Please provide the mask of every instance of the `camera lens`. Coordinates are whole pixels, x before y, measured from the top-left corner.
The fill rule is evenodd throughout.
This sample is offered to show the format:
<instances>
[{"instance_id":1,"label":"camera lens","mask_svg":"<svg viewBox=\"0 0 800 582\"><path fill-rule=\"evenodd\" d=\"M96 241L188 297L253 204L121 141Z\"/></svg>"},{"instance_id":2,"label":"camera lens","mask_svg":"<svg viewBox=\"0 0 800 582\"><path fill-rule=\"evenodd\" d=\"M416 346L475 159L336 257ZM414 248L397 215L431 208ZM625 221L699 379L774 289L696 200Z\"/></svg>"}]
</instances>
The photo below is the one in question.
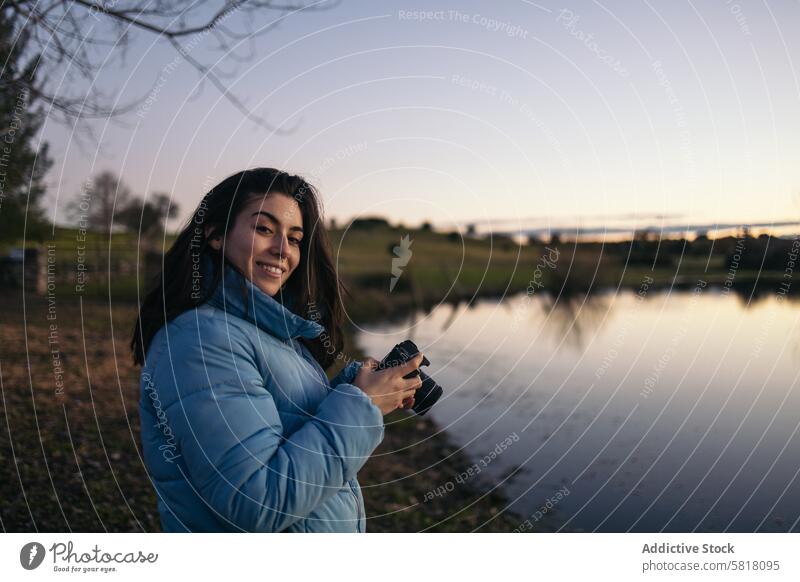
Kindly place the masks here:
<instances>
[{"instance_id":1,"label":"camera lens","mask_svg":"<svg viewBox=\"0 0 800 582\"><path fill-rule=\"evenodd\" d=\"M436 403L443 393L443 389L428 375L420 371L420 376L422 380L422 386L416 392L414 397L415 401L414 405L411 409L418 415L424 415Z\"/></svg>"}]
</instances>

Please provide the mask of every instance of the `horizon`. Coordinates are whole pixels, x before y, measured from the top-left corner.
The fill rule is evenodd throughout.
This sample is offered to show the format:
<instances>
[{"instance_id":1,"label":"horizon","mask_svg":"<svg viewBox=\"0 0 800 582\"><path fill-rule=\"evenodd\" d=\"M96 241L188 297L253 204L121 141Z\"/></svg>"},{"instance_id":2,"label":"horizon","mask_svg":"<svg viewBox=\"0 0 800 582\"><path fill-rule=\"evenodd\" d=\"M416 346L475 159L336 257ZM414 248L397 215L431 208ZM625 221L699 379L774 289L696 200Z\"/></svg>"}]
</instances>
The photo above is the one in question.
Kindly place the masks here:
<instances>
[{"instance_id":1,"label":"horizon","mask_svg":"<svg viewBox=\"0 0 800 582\"><path fill-rule=\"evenodd\" d=\"M466 222L463 227L453 230L440 228L433 222L426 220L412 226L399 221L392 221L390 217L378 215L362 215L342 221L328 219L326 225L329 229L338 231L350 229L355 221L379 220L384 221L389 228L411 231L424 230L426 222L434 233L445 234L458 233L468 238L482 239L493 237L508 237L518 240L533 238L539 242L552 241L555 236L562 242L589 243L601 242L608 243L628 242L633 240L639 235L652 235L658 237L654 240L685 240L692 242L702 234L709 240L718 240L726 238L743 238L745 229L749 238L758 238L764 235L783 240L800 239L800 228L791 229L800 226L800 221L749 222L731 223L653 225L638 227L614 227L571 225L564 224L547 228L525 228L517 230L503 230L499 229L482 231L478 228L469 233L470 226L474 227L478 224ZM184 225L174 228L167 228L164 233L165 238L176 236L182 229ZM124 227L116 224L112 231L114 235L130 232ZM69 224L59 224L54 227L69 230L76 230L77 226ZM101 232L88 227L87 232ZM509 222L517 219L509 219L495 222Z\"/></svg>"}]
</instances>

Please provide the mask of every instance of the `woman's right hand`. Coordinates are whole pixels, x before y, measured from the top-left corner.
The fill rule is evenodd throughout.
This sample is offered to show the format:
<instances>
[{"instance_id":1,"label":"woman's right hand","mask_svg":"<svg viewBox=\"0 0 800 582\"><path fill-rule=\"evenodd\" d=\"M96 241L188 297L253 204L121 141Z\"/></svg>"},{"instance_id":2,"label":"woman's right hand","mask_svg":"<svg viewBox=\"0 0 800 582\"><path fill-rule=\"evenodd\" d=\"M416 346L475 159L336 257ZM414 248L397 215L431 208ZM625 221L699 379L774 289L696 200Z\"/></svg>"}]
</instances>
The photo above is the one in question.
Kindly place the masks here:
<instances>
[{"instance_id":1,"label":"woman's right hand","mask_svg":"<svg viewBox=\"0 0 800 582\"><path fill-rule=\"evenodd\" d=\"M369 396L372 401L381 411L385 415L398 408L407 407L408 403L413 401L414 392L422 386L422 381L419 374L407 380L404 377L418 368L422 361L424 354L420 353L404 364L376 371L379 362L373 358L366 358L352 383L358 387Z\"/></svg>"}]
</instances>

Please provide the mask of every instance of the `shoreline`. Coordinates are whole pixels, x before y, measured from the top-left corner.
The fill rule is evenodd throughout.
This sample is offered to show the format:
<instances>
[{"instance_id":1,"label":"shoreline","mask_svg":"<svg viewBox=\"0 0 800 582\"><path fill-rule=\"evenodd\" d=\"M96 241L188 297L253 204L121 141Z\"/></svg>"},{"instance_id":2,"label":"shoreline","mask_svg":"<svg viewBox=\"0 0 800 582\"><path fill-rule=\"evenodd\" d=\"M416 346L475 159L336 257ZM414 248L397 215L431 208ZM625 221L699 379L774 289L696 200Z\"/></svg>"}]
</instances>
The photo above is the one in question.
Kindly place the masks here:
<instances>
[{"instance_id":1,"label":"shoreline","mask_svg":"<svg viewBox=\"0 0 800 582\"><path fill-rule=\"evenodd\" d=\"M432 418L397 409L385 417L385 438L358 474L367 512L367 532L482 532L507 533L523 527L526 518L507 508L510 502L501 487L479 476L460 482L459 476L474 464L446 432L441 430ZM355 327L351 324L344 327L345 343L344 351L358 361L367 356L355 345ZM525 531L556 531L557 527L555 513L537 524L537 528ZM442 489L452 483L452 488ZM516 467L508 477L516 473Z\"/></svg>"}]
</instances>

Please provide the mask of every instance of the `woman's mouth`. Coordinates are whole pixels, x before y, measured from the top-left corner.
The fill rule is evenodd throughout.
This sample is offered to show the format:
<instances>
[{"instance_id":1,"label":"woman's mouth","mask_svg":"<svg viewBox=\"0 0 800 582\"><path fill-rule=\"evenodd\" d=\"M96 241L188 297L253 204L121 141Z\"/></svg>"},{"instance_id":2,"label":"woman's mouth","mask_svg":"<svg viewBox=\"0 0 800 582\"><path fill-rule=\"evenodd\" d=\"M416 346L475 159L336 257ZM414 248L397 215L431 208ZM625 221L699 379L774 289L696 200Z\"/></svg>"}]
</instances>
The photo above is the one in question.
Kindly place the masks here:
<instances>
[{"instance_id":1,"label":"woman's mouth","mask_svg":"<svg viewBox=\"0 0 800 582\"><path fill-rule=\"evenodd\" d=\"M276 278L281 278L284 272L285 272L285 268L272 264L257 262L257 266L260 268L263 273L271 277Z\"/></svg>"}]
</instances>

